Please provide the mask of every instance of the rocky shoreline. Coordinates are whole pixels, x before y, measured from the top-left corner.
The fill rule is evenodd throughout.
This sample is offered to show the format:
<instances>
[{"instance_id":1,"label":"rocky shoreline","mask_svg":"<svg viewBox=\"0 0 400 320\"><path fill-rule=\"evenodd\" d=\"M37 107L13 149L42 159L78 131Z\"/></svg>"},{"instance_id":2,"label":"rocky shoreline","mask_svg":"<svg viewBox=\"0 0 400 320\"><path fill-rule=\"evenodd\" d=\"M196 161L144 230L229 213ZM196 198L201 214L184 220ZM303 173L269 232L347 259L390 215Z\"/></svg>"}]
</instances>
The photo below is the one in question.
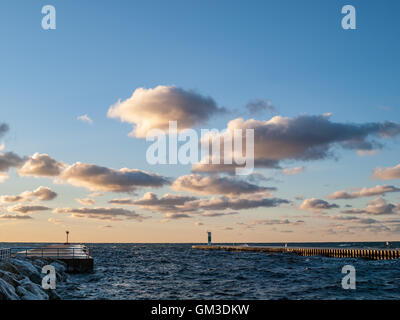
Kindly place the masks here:
<instances>
[{"instance_id":1,"label":"rocky shoreline","mask_svg":"<svg viewBox=\"0 0 400 320\"><path fill-rule=\"evenodd\" d=\"M61 299L57 292L57 286L55 290L46 290L42 288L42 280L45 275L42 271L43 266L48 265L55 266L57 284L60 282L66 281L67 277L65 263L44 258L24 258L12 258L4 260L0 260L0 300L56 300Z\"/></svg>"}]
</instances>

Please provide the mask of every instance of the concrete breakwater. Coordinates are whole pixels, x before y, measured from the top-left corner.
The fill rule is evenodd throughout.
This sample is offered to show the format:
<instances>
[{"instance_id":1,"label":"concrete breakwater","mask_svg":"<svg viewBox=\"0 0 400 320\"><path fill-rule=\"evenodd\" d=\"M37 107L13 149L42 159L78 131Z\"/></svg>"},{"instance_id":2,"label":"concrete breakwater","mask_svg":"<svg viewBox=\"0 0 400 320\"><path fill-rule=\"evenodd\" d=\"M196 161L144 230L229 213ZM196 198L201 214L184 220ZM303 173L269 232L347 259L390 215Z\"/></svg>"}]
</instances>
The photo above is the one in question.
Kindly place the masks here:
<instances>
[{"instance_id":1,"label":"concrete breakwater","mask_svg":"<svg viewBox=\"0 0 400 320\"><path fill-rule=\"evenodd\" d=\"M292 253L304 256L321 255L319 256L342 258L361 258L373 260L394 259L400 258L400 249L379 249L347 248L328 248L318 247L314 248L310 247L276 247L254 246L236 245L238 246L230 245L193 245L193 249L212 250L241 251L274 253Z\"/></svg>"},{"instance_id":2,"label":"concrete breakwater","mask_svg":"<svg viewBox=\"0 0 400 320\"><path fill-rule=\"evenodd\" d=\"M60 261L54 261L54 259L40 258L19 258L13 258L0 260L0 300L53 300L60 299L60 297L55 290L44 290L41 285L43 276L42 269L44 265L53 265L56 271L56 281L65 281L67 277L66 272L67 265Z\"/></svg>"}]
</instances>

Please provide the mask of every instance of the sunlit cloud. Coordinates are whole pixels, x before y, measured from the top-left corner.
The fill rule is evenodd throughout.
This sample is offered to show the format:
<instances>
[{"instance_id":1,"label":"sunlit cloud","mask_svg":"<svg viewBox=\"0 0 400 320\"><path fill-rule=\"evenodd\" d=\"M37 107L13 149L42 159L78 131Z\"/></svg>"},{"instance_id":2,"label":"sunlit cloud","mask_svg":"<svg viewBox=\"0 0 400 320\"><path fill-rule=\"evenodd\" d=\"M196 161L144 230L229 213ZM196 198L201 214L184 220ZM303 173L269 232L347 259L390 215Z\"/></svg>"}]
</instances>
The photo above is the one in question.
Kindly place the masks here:
<instances>
[{"instance_id":1,"label":"sunlit cloud","mask_svg":"<svg viewBox=\"0 0 400 320\"><path fill-rule=\"evenodd\" d=\"M367 206L363 209L356 209L358 208L343 210L342 209L341 213L350 214L356 214L379 215L388 215L398 213L400 212L400 205L387 202L384 198L380 197L378 197L368 202Z\"/></svg>"},{"instance_id":2,"label":"sunlit cloud","mask_svg":"<svg viewBox=\"0 0 400 320\"><path fill-rule=\"evenodd\" d=\"M324 200L315 198L310 198L312 199L305 199L301 205L300 204L300 209L311 211L315 211L319 212L324 210L335 209L333 208L338 208L340 207L336 204L332 204Z\"/></svg>"},{"instance_id":3,"label":"sunlit cloud","mask_svg":"<svg viewBox=\"0 0 400 320\"><path fill-rule=\"evenodd\" d=\"M57 197L57 193L53 191L48 187L45 187L41 186L36 189L32 191L27 191L20 193L22 194L11 196L13 195L5 195L0 197L1 201L1 202L5 203L16 202L20 202L31 201L32 198L36 200L45 201L49 201L54 199Z\"/></svg>"},{"instance_id":4,"label":"sunlit cloud","mask_svg":"<svg viewBox=\"0 0 400 320\"><path fill-rule=\"evenodd\" d=\"M57 176L61 173L65 166L65 164L58 162L46 154L36 153L30 157L29 157L22 167L18 171L19 175L22 176L48 177L52 177Z\"/></svg>"},{"instance_id":5,"label":"sunlit cloud","mask_svg":"<svg viewBox=\"0 0 400 320\"><path fill-rule=\"evenodd\" d=\"M33 212L51 210L51 208L45 206L33 205L14 205L16 206L9 207L6 209L10 212L25 214Z\"/></svg>"},{"instance_id":6,"label":"sunlit cloud","mask_svg":"<svg viewBox=\"0 0 400 320\"><path fill-rule=\"evenodd\" d=\"M172 187L174 190L181 191L186 191L206 195L213 195L217 194L235 196L242 194L275 191L277 188L267 187L262 187L236 178L213 176L203 176L196 174L190 174L178 178L173 182Z\"/></svg>"},{"instance_id":7,"label":"sunlit cloud","mask_svg":"<svg viewBox=\"0 0 400 320\"><path fill-rule=\"evenodd\" d=\"M344 149L365 151L378 150L382 148L382 139L393 138L400 134L400 124L388 121L358 124L333 122L329 117L322 115L311 116L306 114L292 118L276 116L266 121L251 119L246 121L241 118L231 120L226 127L229 132L241 128L243 133L247 129L254 129L254 161L255 167L280 168L280 162L284 160L298 160L307 161L325 159L334 156L334 147L338 146ZM213 164L200 164L193 165L193 172L231 172L235 169L235 165ZM212 135L214 139L220 137L221 145L223 151L223 134ZM245 135L243 134L243 145L245 145Z\"/></svg>"},{"instance_id":8,"label":"sunlit cloud","mask_svg":"<svg viewBox=\"0 0 400 320\"><path fill-rule=\"evenodd\" d=\"M372 178L375 179L379 180L383 180L400 179L400 164L396 165L397 166L386 168L376 168L373 173Z\"/></svg>"},{"instance_id":9,"label":"sunlit cloud","mask_svg":"<svg viewBox=\"0 0 400 320\"><path fill-rule=\"evenodd\" d=\"M31 216L27 215L18 215L20 214L15 215L3 214L4 215L0 215L0 219L11 220L29 220L34 219Z\"/></svg>"},{"instance_id":10,"label":"sunlit cloud","mask_svg":"<svg viewBox=\"0 0 400 320\"><path fill-rule=\"evenodd\" d=\"M103 220L118 221L125 219L130 220L142 221L146 218L132 210L128 210L121 208L107 208L95 207L93 208L57 208L53 210L53 213L58 214L71 214L71 217L76 218L83 218Z\"/></svg>"},{"instance_id":11,"label":"sunlit cloud","mask_svg":"<svg viewBox=\"0 0 400 320\"><path fill-rule=\"evenodd\" d=\"M352 199L364 197L368 197L380 195L384 195L387 193L400 192L400 188L395 187L395 186L386 185L380 186L382 185L377 185L377 186L370 188L363 188L357 191L349 192L347 192L343 190L334 192L334 193L328 196L329 199Z\"/></svg>"},{"instance_id":12,"label":"sunlit cloud","mask_svg":"<svg viewBox=\"0 0 400 320\"><path fill-rule=\"evenodd\" d=\"M212 98L201 95L191 90L186 90L173 86L158 86L153 89L139 88L134 91L131 97L123 101L119 101L108 110L108 117L113 118L118 118L123 122L127 122L133 124L134 128L130 135L140 138L145 138L150 129L155 129L168 130L169 126L169 121L178 121L178 130L187 129L206 122L212 115L225 110L217 107L216 103Z\"/></svg>"},{"instance_id":13,"label":"sunlit cloud","mask_svg":"<svg viewBox=\"0 0 400 320\"><path fill-rule=\"evenodd\" d=\"M170 183L168 179L156 174L150 173L136 169L123 168L118 170L91 164L86 164L79 162L77 162L64 170L60 176L61 179L75 186L87 188L92 191L115 192L133 192L138 187L161 187Z\"/></svg>"}]
</instances>

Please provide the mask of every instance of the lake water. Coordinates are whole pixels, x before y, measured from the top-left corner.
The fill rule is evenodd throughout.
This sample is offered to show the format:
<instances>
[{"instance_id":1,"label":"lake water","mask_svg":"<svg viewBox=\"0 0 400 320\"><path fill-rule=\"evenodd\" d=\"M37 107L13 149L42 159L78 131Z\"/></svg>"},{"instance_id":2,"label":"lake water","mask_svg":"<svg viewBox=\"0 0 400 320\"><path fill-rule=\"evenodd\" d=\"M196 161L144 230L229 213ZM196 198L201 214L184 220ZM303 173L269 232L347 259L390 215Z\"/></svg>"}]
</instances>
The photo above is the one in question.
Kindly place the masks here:
<instances>
[{"instance_id":1,"label":"lake water","mask_svg":"<svg viewBox=\"0 0 400 320\"><path fill-rule=\"evenodd\" d=\"M390 260L372 261L354 258L332 258L316 256L305 257L292 254L274 254L243 252L207 251L191 249L191 244L94 244L95 271L91 274L69 275L67 282L57 284L60 295L65 299L400 299L400 260ZM381 248L385 247L385 243L324 243L298 244L292 246L304 246ZM346 275L341 273L344 265L353 265L356 270L356 290L344 290L341 284L342 278ZM400 248L400 243L391 243L392 248ZM265 243L255 245L277 245Z\"/></svg>"}]
</instances>

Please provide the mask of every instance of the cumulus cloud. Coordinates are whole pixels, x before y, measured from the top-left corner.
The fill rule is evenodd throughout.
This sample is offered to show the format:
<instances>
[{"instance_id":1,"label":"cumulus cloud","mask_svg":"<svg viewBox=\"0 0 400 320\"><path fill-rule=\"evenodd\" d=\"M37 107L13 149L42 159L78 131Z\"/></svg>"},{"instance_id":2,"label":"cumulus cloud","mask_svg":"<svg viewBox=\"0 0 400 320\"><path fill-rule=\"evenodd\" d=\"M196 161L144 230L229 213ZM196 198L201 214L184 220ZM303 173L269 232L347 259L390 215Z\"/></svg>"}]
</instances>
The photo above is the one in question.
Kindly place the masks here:
<instances>
[{"instance_id":1,"label":"cumulus cloud","mask_svg":"<svg viewBox=\"0 0 400 320\"><path fill-rule=\"evenodd\" d=\"M108 202L112 204L125 205L139 205L141 208L150 210L154 212L160 212L201 213L205 211L222 210L241 210L262 207L274 207L290 202L286 200L277 198L265 198L263 193L248 195L244 198L239 197L233 198L225 196L219 197L214 197L207 199L199 199L195 197L167 194L159 198L153 193L149 192L144 195L143 198L137 200L125 199L115 199Z\"/></svg>"},{"instance_id":2,"label":"cumulus cloud","mask_svg":"<svg viewBox=\"0 0 400 320\"><path fill-rule=\"evenodd\" d=\"M244 198L231 198L224 196L217 198L218 197L213 197L209 199L202 199L191 201L185 204L186 210L224 210L228 209L233 210L240 210L256 208L263 207L269 208L270 207L276 207L280 205L289 203L289 201L283 199L275 198L250 198L252 197Z\"/></svg>"},{"instance_id":3,"label":"cumulus cloud","mask_svg":"<svg viewBox=\"0 0 400 320\"><path fill-rule=\"evenodd\" d=\"M77 120L90 124L93 124L93 120L86 114L80 116L79 117L78 115Z\"/></svg>"},{"instance_id":4,"label":"cumulus cloud","mask_svg":"<svg viewBox=\"0 0 400 320\"><path fill-rule=\"evenodd\" d=\"M300 204L300 209L312 211L319 211L336 208L340 208L339 207L337 204L333 204L329 203L328 202L321 199L313 198L309 199L305 199L301 205Z\"/></svg>"},{"instance_id":5,"label":"cumulus cloud","mask_svg":"<svg viewBox=\"0 0 400 320\"><path fill-rule=\"evenodd\" d=\"M18 205L10 207L9 207L6 209L10 212L25 214L28 213L40 211L46 211L52 209L50 208L45 206L33 205Z\"/></svg>"},{"instance_id":6,"label":"cumulus cloud","mask_svg":"<svg viewBox=\"0 0 400 320\"><path fill-rule=\"evenodd\" d=\"M40 187L33 191L29 193L27 193L31 196L38 197L36 198L43 201L47 201L52 200L57 197L57 193L53 191L48 187L46 187L40 186Z\"/></svg>"},{"instance_id":7,"label":"cumulus cloud","mask_svg":"<svg viewBox=\"0 0 400 320\"><path fill-rule=\"evenodd\" d=\"M300 167L290 168L286 168L281 171L286 175L296 175L303 172L306 169L302 166Z\"/></svg>"},{"instance_id":8,"label":"cumulus cloud","mask_svg":"<svg viewBox=\"0 0 400 320\"><path fill-rule=\"evenodd\" d=\"M382 148L381 139L394 137L400 134L400 124L393 122L376 122L360 124L332 122L329 117L322 115L313 116L307 115L301 115L294 118L276 116L266 121L260 121L252 119L245 121L240 117L229 122L226 130L232 132L236 129L242 129L243 146L245 143L245 129L254 129L254 163L256 167L266 167L279 168L279 163L284 160L301 160L306 161L323 159L334 155L333 148L339 146L345 149L358 150L377 150ZM236 166L228 165L197 164L192 168L196 172L209 172L220 171L231 172ZM221 141L221 150L223 150L223 133L212 136L215 138L219 137Z\"/></svg>"},{"instance_id":9,"label":"cumulus cloud","mask_svg":"<svg viewBox=\"0 0 400 320\"><path fill-rule=\"evenodd\" d=\"M147 191L141 199L133 200L128 198L122 199L114 199L109 201L110 204L121 205L137 205L145 209L151 210L155 212L169 212L184 211L184 204L190 201L196 200L196 197L179 195L167 194L163 195L160 199L156 194Z\"/></svg>"},{"instance_id":10,"label":"cumulus cloud","mask_svg":"<svg viewBox=\"0 0 400 320\"><path fill-rule=\"evenodd\" d=\"M130 220L134 220L141 221L146 218L132 210L128 210L121 208L107 208L95 207L93 208L58 208L52 211L57 214L64 213L71 214L71 217L78 218L85 218L103 220L118 221L123 220L123 218Z\"/></svg>"},{"instance_id":11,"label":"cumulus cloud","mask_svg":"<svg viewBox=\"0 0 400 320\"><path fill-rule=\"evenodd\" d=\"M46 177L57 176L61 173L65 166L63 163L58 162L46 154L35 153L33 156L29 157L22 167L18 171L19 175L24 176Z\"/></svg>"},{"instance_id":12,"label":"cumulus cloud","mask_svg":"<svg viewBox=\"0 0 400 320\"><path fill-rule=\"evenodd\" d=\"M363 224L373 224L380 223L379 221L371 218L364 218L352 216L338 216L336 217L332 217L330 218L334 220L351 221Z\"/></svg>"},{"instance_id":13,"label":"cumulus cloud","mask_svg":"<svg viewBox=\"0 0 400 320\"><path fill-rule=\"evenodd\" d=\"M214 114L225 111L221 108L218 108L214 100L210 97L206 97L190 90L186 90L173 86L158 86L153 89L139 88L134 91L131 97L124 101L119 101L108 110L108 117L113 118L118 118L123 122L127 122L133 124L134 128L130 135L140 138L144 138L149 130L154 129L168 130L169 126L169 121L177 121L179 130L190 128L205 122Z\"/></svg>"},{"instance_id":14,"label":"cumulus cloud","mask_svg":"<svg viewBox=\"0 0 400 320\"><path fill-rule=\"evenodd\" d=\"M383 195L387 193L396 192L400 192L400 188L394 187L396 186L386 185L377 185L377 186L370 188L363 188L358 191L351 192L347 192L343 190L334 192L334 193L328 196L329 199L351 199L365 197L375 196L379 195Z\"/></svg>"},{"instance_id":15,"label":"cumulus cloud","mask_svg":"<svg viewBox=\"0 0 400 320\"><path fill-rule=\"evenodd\" d=\"M190 174L178 178L173 182L172 187L174 190L181 191L185 191L197 193L205 195L221 194L223 195L236 196L242 194L252 194L262 192L275 191L277 188L271 188L263 187L241 180L232 178L215 176L204 176L197 174Z\"/></svg>"},{"instance_id":16,"label":"cumulus cloud","mask_svg":"<svg viewBox=\"0 0 400 320\"><path fill-rule=\"evenodd\" d=\"M92 164L86 164L79 162L77 162L64 170L60 176L62 179L75 186L84 187L92 191L117 192L133 192L138 187L160 187L170 183L167 179L161 176L136 169L132 169L124 168L117 170Z\"/></svg>"},{"instance_id":17,"label":"cumulus cloud","mask_svg":"<svg viewBox=\"0 0 400 320\"><path fill-rule=\"evenodd\" d=\"M372 178L374 179L383 180L400 179L400 164L396 165L397 166L386 168L376 168L373 173Z\"/></svg>"},{"instance_id":18,"label":"cumulus cloud","mask_svg":"<svg viewBox=\"0 0 400 320\"><path fill-rule=\"evenodd\" d=\"M48 201L52 200L57 197L57 193L51 190L50 188L41 186L40 187L32 191L26 191L21 193L21 194L13 196L11 195L6 195L1 197L1 200L3 203L18 202L30 201L32 197L38 200L44 201Z\"/></svg>"},{"instance_id":19,"label":"cumulus cloud","mask_svg":"<svg viewBox=\"0 0 400 320\"><path fill-rule=\"evenodd\" d=\"M384 199L382 197L378 197L368 202L367 206L363 209L359 209L355 208L353 209L343 210L340 212L347 214L358 214L377 215L381 215L394 214L400 212L400 206L399 204L395 204L389 203Z\"/></svg>"},{"instance_id":20,"label":"cumulus cloud","mask_svg":"<svg viewBox=\"0 0 400 320\"><path fill-rule=\"evenodd\" d=\"M4 215L0 215L0 219L15 220L28 220L33 219L33 218L27 215L18 215L20 214L15 215L3 214Z\"/></svg>"}]
</instances>

